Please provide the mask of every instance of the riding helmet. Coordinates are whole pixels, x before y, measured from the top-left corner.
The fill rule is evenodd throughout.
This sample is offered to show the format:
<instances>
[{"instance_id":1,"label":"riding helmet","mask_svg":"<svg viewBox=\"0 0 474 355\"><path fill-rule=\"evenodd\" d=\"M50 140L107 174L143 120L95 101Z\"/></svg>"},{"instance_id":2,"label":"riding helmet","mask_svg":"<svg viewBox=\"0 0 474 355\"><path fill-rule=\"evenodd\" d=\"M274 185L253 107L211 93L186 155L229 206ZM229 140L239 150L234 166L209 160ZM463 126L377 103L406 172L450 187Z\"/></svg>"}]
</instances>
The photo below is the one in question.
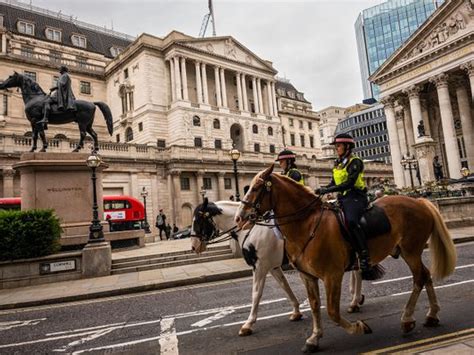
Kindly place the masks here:
<instances>
[{"instance_id":1,"label":"riding helmet","mask_svg":"<svg viewBox=\"0 0 474 355\"><path fill-rule=\"evenodd\" d=\"M279 153L277 158L276 161L279 161L289 159L296 159L296 156L294 152L290 150L286 149L284 149Z\"/></svg>"}]
</instances>

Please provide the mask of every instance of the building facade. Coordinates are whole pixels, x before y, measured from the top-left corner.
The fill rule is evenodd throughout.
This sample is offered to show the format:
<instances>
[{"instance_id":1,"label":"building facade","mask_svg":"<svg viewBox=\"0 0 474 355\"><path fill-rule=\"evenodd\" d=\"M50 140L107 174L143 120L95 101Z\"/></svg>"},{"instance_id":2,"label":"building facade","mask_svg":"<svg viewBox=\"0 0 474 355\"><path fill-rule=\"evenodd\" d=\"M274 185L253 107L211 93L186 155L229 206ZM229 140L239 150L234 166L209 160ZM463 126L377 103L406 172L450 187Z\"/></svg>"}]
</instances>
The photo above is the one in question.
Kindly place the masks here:
<instances>
[{"instance_id":1,"label":"building facade","mask_svg":"<svg viewBox=\"0 0 474 355\"><path fill-rule=\"evenodd\" d=\"M465 0L449 0L442 4L437 10L370 78L375 83L380 86L380 95L385 108L395 182L400 186L407 186L408 182L401 166L402 156L414 155L418 163L422 182L434 181L433 158L438 156L444 170L444 177L461 178L460 167L467 166L472 170L474 163L473 96L474 88L474 2Z\"/></svg>"},{"instance_id":2,"label":"building facade","mask_svg":"<svg viewBox=\"0 0 474 355\"><path fill-rule=\"evenodd\" d=\"M355 24L356 36L363 91L365 99L374 98L378 99L379 95L379 88L375 85L369 82L369 76L373 74L397 48L401 46L410 35L416 31L444 0L390 0L364 10L358 17Z\"/></svg>"}]
</instances>

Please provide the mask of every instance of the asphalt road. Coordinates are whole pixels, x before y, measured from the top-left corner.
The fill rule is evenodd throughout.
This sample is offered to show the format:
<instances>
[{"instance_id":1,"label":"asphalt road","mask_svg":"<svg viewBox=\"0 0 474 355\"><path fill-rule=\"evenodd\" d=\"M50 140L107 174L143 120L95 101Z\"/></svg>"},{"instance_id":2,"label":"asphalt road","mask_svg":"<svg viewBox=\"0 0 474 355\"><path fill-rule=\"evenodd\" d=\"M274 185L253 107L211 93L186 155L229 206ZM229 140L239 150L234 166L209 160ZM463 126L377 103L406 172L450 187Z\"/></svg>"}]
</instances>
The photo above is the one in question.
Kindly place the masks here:
<instances>
[{"instance_id":1,"label":"asphalt road","mask_svg":"<svg viewBox=\"0 0 474 355\"><path fill-rule=\"evenodd\" d=\"M49 354L62 353L82 354L259 354L297 354L311 332L311 321L304 288L296 272L290 270L286 275L296 295L303 304L304 320L297 322L290 322L287 315L291 308L282 291L272 278L268 276L258 320L254 328L254 334L248 337L238 337L239 327L248 316L251 299L251 282L249 278L104 299L0 312L0 354ZM415 315L418 321L417 326L413 332L403 336L400 330L400 315L412 285L408 269L403 261L389 258L383 262L388 271L381 283L364 282L363 289L366 299L361 313L346 315L351 320L364 319L373 330L373 334L357 336L348 335L329 320L323 308L324 337L321 341L320 351L327 353L355 353L369 351L466 329L474 328L474 243L457 245L458 260L456 272L446 280L436 283L436 290L441 307L441 325L436 328L426 328L422 326L428 303L425 291L420 297ZM347 273L342 298L341 309L345 309L349 303ZM425 253L425 258L429 260L429 253ZM325 302L322 290L323 306Z\"/></svg>"}]
</instances>

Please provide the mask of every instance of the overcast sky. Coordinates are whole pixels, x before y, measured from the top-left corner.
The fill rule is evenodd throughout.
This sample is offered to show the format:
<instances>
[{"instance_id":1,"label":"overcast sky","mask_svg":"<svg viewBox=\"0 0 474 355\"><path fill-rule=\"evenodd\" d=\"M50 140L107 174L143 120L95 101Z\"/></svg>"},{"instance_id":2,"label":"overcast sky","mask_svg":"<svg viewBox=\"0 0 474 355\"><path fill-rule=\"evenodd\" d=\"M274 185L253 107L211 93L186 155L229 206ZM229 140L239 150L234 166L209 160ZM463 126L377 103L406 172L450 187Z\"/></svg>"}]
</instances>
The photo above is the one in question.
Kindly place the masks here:
<instances>
[{"instance_id":1,"label":"overcast sky","mask_svg":"<svg viewBox=\"0 0 474 355\"><path fill-rule=\"evenodd\" d=\"M231 35L261 58L272 61L280 76L289 79L298 90L304 92L307 99L312 102L314 111L331 105L347 106L360 102L363 98L355 37L354 24L359 13L364 9L381 3L381 0L325 0L289 0L285 1L253 0L243 1L213 0L217 35ZM208 0L32 0L33 5L75 16L80 20L111 28L112 24L115 30L133 35L138 35L144 32L163 37L172 30L177 30L196 37L200 30L203 18L208 11ZM208 28L207 35L212 35L211 28Z\"/></svg>"}]
</instances>

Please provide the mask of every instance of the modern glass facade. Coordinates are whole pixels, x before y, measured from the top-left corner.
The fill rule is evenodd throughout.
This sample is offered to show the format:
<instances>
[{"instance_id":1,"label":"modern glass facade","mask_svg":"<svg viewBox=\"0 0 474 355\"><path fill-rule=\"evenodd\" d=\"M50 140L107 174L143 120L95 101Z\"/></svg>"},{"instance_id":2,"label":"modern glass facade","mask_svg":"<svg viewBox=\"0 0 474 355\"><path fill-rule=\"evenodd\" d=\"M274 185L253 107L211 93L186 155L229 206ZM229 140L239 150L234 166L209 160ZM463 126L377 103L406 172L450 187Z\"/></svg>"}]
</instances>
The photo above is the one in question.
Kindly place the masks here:
<instances>
[{"instance_id":1,"label":"modern glass facade","mask_svg":"<svg viewBox=\"0 0 474 355\"><path fill-rule=\"evenodd\" d=\"M445 0L390 0L379 5L364 10L358 17L355 26L357 44L362 80L364 95L364 99L373 98L378 98L379 90L377 86L372 84L368 81L368 77L375 72L382 63L412 35L420 26Z\"/></svg>"}]
</instances>

